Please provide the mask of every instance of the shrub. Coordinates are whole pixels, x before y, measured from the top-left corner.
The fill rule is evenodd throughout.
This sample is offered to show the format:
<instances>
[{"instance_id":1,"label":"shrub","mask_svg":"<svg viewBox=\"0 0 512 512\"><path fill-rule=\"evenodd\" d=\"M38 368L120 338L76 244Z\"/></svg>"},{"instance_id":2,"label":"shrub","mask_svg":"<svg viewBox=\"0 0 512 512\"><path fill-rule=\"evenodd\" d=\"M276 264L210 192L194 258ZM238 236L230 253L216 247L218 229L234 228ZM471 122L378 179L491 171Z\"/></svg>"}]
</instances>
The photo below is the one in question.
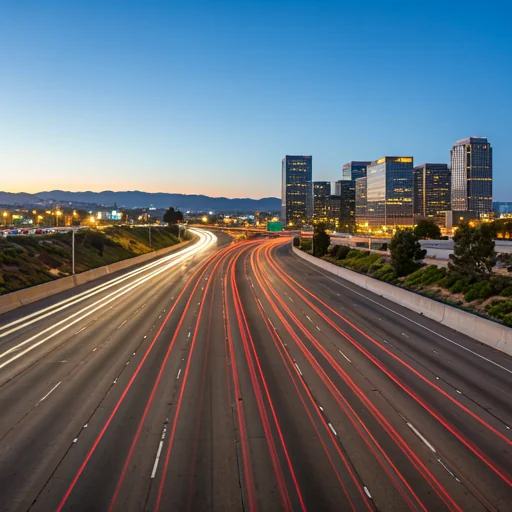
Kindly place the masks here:
<instances>
[{"instance_id":1,"label":"shrub","mask_svg":"<svg viewBox=\"0 0 512 512\"><path fill-rule=\"evenodd\" d=\"M385 264L373 274L373 278L374 277L383 281L390 282L394 281L396 278L396 274L393 268L390 264Z\"/></svg>"},{"instance_id":2,"label":"shrub","mask_svg":"<svg viewBox=\"0 0 512 512\"><path fill-rule=\"evenodd\" d=\"M494 300L492 303L486 306L486 311L492 316L499 319L504 319L504 317L512 313L512 301L505 301Z\"/></svg>"},{"instance_id":3,"label":"shrub","mask_svg":"<svg viewBox=\"0 0 512 512\"><path fill-rule=\"evenodd\" d=\"M408 276L404 281L404 285L409 286L415 286L428 285L438 283L446 276L446 268L439 268L435 265L431 265L429 266L418 270Z\"/></svg>"},{"instance_id":4,"label":"shrub","mask_svg":"<svg viewBox=\"0 0 512 512\"><path fill-rule=\"evenodd\" d=\"M452 273L448 273L445 278L442 279L439 283L439 285L445 288L450 289L457 282L458 278L458 276Z\"/></svg>"},{"instance_id":5,"label":"shrub","mask_svg":"<svg viewBox=\"0 0 512 512\"><path fill-rule=\"evenodd\" d=\"M341 245L340 244L337 248L335 256L337 260L343 260L347 258L348 254L352 252L349 246Z\"/></svg>"},{"instance_id":6,"label":"shrub","mask_svg":"<svg viewBox=\"0 0 512 512\"><path fill-rule=\"evenodd\" d=\"M508 314L504 316L503 319L504 324L508 326L508 327L512 327L512 314Z\"/></svg>"},{"instance_id":7,"label":"shrub","mask_svg":"<svg viewBox=\"0 0 512 512\"><path fill-rule=\"evenodd\" d=\"M363 254L363 252L358 250L352 249L347 253L346 258L347 259L358 258L362 256Z\"/></svg>"},{"instance_id":8,"label":"shrub","mask_svg":"<svg viewBox=\"0 0 512 512\"><path fill-rule=\"evenodd\" d=\"M465 279L458 279L455 283L449 290L453 293L465 293L469 285L468 281Z\"/></svg>"},{"instance_id":9,"label":"shrub","mask_svg":"<svg viewBox=\"0 0 512 512\"><path fill-rule=\"evenodd\" d=\"M504 297L512 297L512 286L508 286L501 291L500 295Z\"/></svg>"},{"instance_id":10,"label":"shrub","mask_svg":"<svg viewBox=\"0 0 512 512\"><path fill-rule=\"evenodd\" d=\"M300 248L304 251L311 251L312 245L312 241L310 240L302 240L301 246Z\"/></svg>"}]
</instances>

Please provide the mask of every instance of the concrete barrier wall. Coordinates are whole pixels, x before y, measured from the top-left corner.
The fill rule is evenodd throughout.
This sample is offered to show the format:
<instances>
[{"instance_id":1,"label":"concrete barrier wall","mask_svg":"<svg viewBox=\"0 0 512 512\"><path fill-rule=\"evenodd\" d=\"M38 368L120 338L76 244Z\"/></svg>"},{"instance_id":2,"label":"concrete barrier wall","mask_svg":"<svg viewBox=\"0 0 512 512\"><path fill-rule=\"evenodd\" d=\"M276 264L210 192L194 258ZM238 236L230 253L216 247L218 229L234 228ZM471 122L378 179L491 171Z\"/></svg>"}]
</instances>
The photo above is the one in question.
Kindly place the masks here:
<instances>
[{"instance_id":1,"label":"concrete barrier wall","mask_svg":"<svg viewBox=\"0 0 512 512\"><path fill-rule=\"evenodd\" d=\"M336 265L312 256L305 252L293 247L294 253L301 258L325 270L402 306L423 315L476 340L512 356L512 329L498 323L441 303L418 294Z\"/></svg>"},{"instance_id":2,"label":"concrete barrier wall","mask_svg":"<svg viewBox=\"0 0 512 512\"><path fill-rule=\"evenodd\" d=\"M20 307L67 290L107 275L148 261L168 254L179 249L183 248L192 241L185 241L180 244L148 253L111 264L106 266L100 267L83 272L74 276L69 276L4 295L0 295L0 315Z\"/></svg>"}]
</instances>

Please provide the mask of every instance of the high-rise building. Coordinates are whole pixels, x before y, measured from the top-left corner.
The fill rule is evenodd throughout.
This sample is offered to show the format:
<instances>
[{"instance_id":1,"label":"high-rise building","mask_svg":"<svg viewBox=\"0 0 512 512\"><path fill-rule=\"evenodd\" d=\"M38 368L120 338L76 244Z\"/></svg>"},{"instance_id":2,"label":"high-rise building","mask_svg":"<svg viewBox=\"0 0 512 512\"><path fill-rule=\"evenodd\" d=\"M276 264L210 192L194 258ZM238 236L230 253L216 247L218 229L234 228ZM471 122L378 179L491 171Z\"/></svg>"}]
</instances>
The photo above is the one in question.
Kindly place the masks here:
<instances>
[{"instance_id":1,"label":"high-rise building","mask_svg":"<svg viewBox=\"0 0 512 512\"><path fill-rule=\"evenodd\" d=\"M331 193L331 183L323 181L314 181L313 184L313 219L315 223L327 221L327 200Z\"/></svg>"},{"instance_id":2,"label":"high-rise building","mask_svg":"<svg viewBox=\"0 0 512 512\"><path fill-rule=\"evenodd\" d=\"M367 173L367 166L372 162L360 161L352 161L343 165L342 172L342 180L353 180L357 179L361 177L365 177Z\"/></svg>"},{"instance_id":3,"label":"high-rise building","mask_svg":"<svg viewBox=\"0 0 512 512\"><path fill-rule=\"evenodd\" d=\"M288 225L298 225L312 218L313 213L312 180L312 156L294 156L286 155L282 162L282 194L281 219Z\"/></svg>"},{"instance_id":4,"label":"high-rise building","mask_svg":"<svg viewBox=\"0 0 512 512\"><path fill-rule=\"evenodd\" d=\"M415 221L422 218L429 218L444 226L445 220L445 212L451 210L451 173L447 164L426 163L413 168L413 209Z\"/></svg>"},{"instance_id":5,"label":"high-rise building","mask_svg":"<svg viewBox=\"0 0 512 512\"><path fill-rule=\"evenodd\" d=\"M451 206L453 210L462 211L468 210L473 211L480 215L490 213L492 209L492 148L486 137L469 137L456 142L451 151Z\"/></svg>"},{"instance_id":6,"label":"high-rise building","mask_svg":"<svg viewBox=\"0 0 512 512\"><path fill-rule=\"evenodd\" d=\"M340 180L335 183L335 194L341 198L340 217L340 229L342 232L351 233L354 231L355 223L355 211L356 199L355 192L356 182L353 178L348 180Z\"/></svg>"},{"instance_id":7,"label":"high-rise building","mask_svg":"<svg viewBox=\"0 0 512 512\"><path fill-rule=\"evenodd\" d=\"M413 157L394 157L387 156L371 163L367 168L367 216L369 227L373 232L391 233L396 226L413 226L412 188L413 162Z\"/></svg>"},{"instance_id":8,"label":"high-rise building","mask_svg":"<svg viewBox=\"0 0 512 512\"><path fill-rule=\"evenodd\" d=\"M367 177L362 177L355 180L355 217L356 231L367 231L368 224L367 221Z\"/></svg>"},{"instance_id":9,"label":"high-rise building","mask_svg":"<svg viewBox=\"0 0 512 512\"><path fill-rule=\"evenodd\" d=\"M327 223L329 227L337 231L339 230L340 225L341 203L341 197L337 195L330 195L327 199Z\"/></svg>"}]
</instances>

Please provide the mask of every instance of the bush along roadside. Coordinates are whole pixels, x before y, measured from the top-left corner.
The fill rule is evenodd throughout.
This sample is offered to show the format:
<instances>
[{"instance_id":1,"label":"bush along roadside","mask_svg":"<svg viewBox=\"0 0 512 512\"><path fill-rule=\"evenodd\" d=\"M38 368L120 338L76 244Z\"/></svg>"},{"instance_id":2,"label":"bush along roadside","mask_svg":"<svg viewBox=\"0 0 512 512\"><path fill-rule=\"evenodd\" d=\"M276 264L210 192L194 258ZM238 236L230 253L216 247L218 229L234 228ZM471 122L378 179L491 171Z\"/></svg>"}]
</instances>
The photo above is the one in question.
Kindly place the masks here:
<instances>
[{"instance_id":1,"label":"bush along roadside","mask_svg":"<svg viewBox=\"0 0 512 512\"><path fill-rule=\"evenodd\" d=\"M418 246L410 231L397 230L396 245L401 248L398 260L363 250L354 249L347 246L331 246L323 259L337 265L401 287L447 304L502 322L512 328L512 277L505 275L492 275L492 265L496 260L494 246L491 241L493 234L487 231L487 227L475 228L464 226L455 242L456 246L455 256L450 263L448 268L440 268L435 265L424 265L421 260L425 255L418 252ZM410 256L408 261L402 256L406 250ZM470 258L470 263L465 262Z\"/></svg>"}]
</instances>

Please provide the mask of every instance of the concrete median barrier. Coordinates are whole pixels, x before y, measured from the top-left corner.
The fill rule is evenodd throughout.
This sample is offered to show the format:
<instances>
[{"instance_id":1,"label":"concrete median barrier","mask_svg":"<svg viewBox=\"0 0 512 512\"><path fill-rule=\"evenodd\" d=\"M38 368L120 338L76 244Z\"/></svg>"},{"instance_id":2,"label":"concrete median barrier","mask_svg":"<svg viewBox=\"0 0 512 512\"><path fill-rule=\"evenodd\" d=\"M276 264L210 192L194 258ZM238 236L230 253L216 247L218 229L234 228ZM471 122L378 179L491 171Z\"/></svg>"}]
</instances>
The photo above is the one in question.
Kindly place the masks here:
<instances>
[{"instance_id":1,"label":"concrete median barrier","mask_svg":"<svg viewBox=\"0 0 512 512\"><path fill-rule=\"evenodd\" d=\"M452 329L468 336L484 344L508 354L512 356L512 330L506 326L459 309L436 301L415 293L339 266L313 256L293 247L293 252L299 257L331 273L413 311L438 322Z\"/></svg>"},{"instance_id":2,"label":"concrete median barrier","mask_svg":"<svg viewBox=\"0 0 512 512\"><path fill-rule=\"evenodd\" d=\"M32 303L42 299L73 288L115 272L131 267L168 254L175 251L180 250L192 242L189 240L180 244L148 253L132 258L101 267L89 270L73 276L69 276L4 295L0 295L0 314L16 309L24 305Z\"/></svg>"}]
</instances>

